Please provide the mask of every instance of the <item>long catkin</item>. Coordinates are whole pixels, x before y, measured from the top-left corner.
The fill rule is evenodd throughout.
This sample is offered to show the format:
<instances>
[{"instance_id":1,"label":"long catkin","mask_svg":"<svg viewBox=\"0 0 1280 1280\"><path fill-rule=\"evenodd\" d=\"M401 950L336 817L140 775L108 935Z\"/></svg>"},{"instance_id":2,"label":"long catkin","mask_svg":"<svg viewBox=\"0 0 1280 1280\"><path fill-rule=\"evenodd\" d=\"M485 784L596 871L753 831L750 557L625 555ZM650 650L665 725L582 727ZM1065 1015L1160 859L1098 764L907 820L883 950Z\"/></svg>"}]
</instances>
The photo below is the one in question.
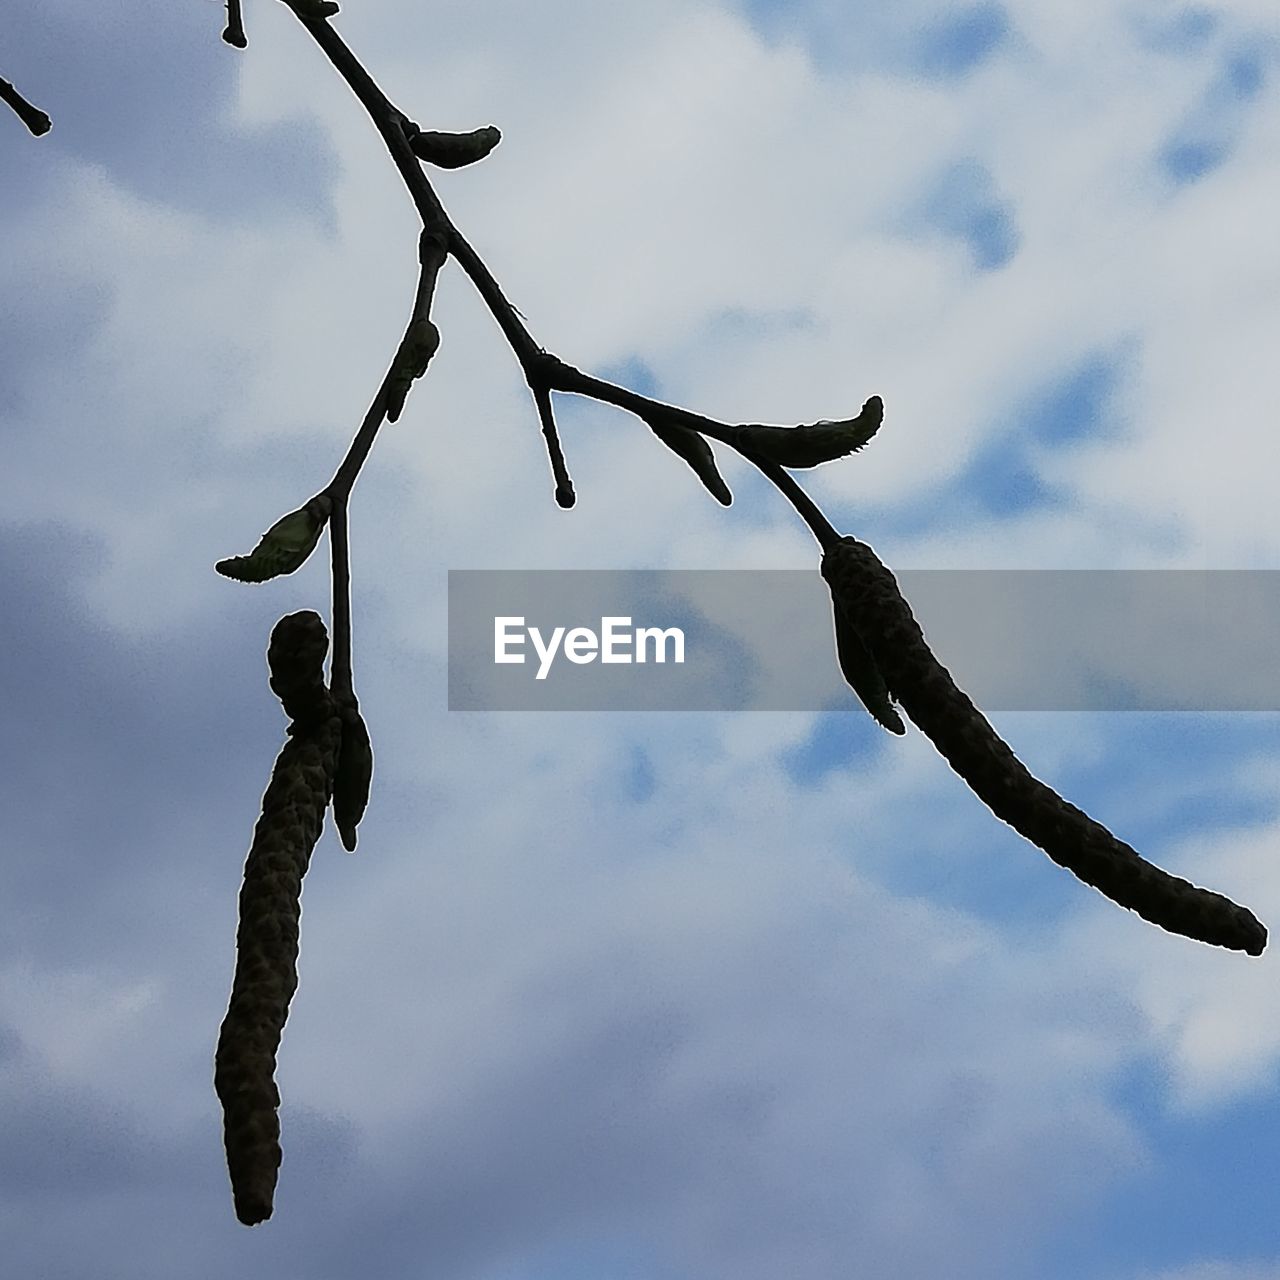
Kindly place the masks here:
<instances>
[{"instance_id":1,"label":"long catkin","mask_svg":"<svg viewBox=\"0 0 1280 1280\"><path fill-rule=\"evenodd\" d=\"M332 788L341 729L338 711L324 683L323 664L329 641L321 618L310 610L283 617L273 630L268 655L272 686L291 718L287 740L274 765L245 866L240 896L235 974L228 1010L221 1026L215 1058L215 1089L224 1110L224 1139L236 1214L241 1223L253 1225L270 1218L281 1155L278 1111L280 1096L274 1078L277 1052L292 996L296 990L302 881L321 831Z\"/></svg>"},{"instance_id":2,"label":"long catkin","mask_svg":"<svg viewBox=\"0 0 1280 1280\"><path fill-rule=\"evenodd\" d=\"M1260 956L1266 945L1267 929L1251 912L1223 895L1196 886L1153 865L1101 825L1031 774L933 655L892 574L868 545L846 536L824 553L821 571L872 654L894 698L990 810L1077 877L1112 900L1166 930L1211 944Z\"/></svg>"}]
</instances>

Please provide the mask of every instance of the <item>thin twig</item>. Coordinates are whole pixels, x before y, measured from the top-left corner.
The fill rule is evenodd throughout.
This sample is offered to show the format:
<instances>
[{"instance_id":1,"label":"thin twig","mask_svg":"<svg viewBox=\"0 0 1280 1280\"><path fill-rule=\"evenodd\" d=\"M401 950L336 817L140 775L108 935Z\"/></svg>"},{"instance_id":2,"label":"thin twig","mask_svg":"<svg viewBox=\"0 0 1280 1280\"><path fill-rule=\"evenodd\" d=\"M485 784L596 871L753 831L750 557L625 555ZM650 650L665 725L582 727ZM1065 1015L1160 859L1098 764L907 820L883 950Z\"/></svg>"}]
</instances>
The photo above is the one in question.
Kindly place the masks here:
<instances>
[{"instance_id":1,"label":"thin twig","mask_svg":"<svg viewBox=\"0 0 1280 1280\"><path fill-rule=\"evenodd\" d=\"M324 491L335 499L349 495L367 458L386 414L388 389L396 371L396 360L394 357L347 453ZM445 260L445 251L434 234L424 230L419 242L420 273L415 293L414 305L405 331L406 337L417 320L428 319L438 273Z\"/></svg>"},{"instance_id":2,"label":"thin twig","mask_svg":"<svg viewBox=\"0 0 1280 1280\"><path fill-rule=\"evenodd\" d=\"M583 372L543 351L539 368L548 385L555 389L580 395L627 410L646 421L691 429L730 446L759 469L783 494L801 516L824 551L841 537L810 497L781 466L760 458L739 443L740 425L723 423L688 410L659 401Z\"/></svg>"},{"instance_id":3,"label":"thin twig","mask_svg":"<svg viewBox=\"0 0 1280 1280\"><path fill-rule=\"evenodd\" d=\"M350 594L350 564L347 514L349 506L349 495L343 494L334 498L328 526L331 546L333 642L329 684L330 692L339 706L354 704L352 668L352 640Z\"/></svg>"},{"instance_id":4,"label":"thin twig","mask_svg":"<svg viewBox=\"0 0 1280 1280\"><path fill-rule=\"evenodd\" d=\"M739 449L743 456L750 461L769 479L790 502L809 528L824 552L838 541L840 536L813 500L786 470L776 463L760 459L748 451Z\"/></svg>"},{"instance_id":5,"label":"thin twig","mask_svg":"<svg viewBox=\"0 0 1280 1280\"><path fill-rule=\"evenodd\" d=\"M497 322L521 366L537 409L556 484L556 501L563 507L573 506L574 492L556 430L548 391L563 390L621 406L641 416L658 414L662 420L688 427L736 448L734 427L640 395L578 371L539 347L477 252L452 222L408 142L419 128L387 98L345 43L327 21L299 19L362 104L384 140L426 227L446 236L449 254L457 260ZM740 450L769 476L786 493L824 546L823 538L837 536L806 495L778 468L765 466L744 450ZM354 446L344 466L352 483L378 430L375 425L359 451Z\"/></svg>"},{"instance_id":6,"label":"thin twig","mask_svg":"<svg viewBox=\"0 0 1280 1280\"><path fill-rule=\"evenodd\" d=\"M328 486L322 491L334 503L330 519L332 586L333 657L331 665L331 691L341 704L355 706L351 658L352 651L347 513L351 491L387 414L389 400L398 381L404 377L403 354L411 334L420 323L428 323L438 273L446 258L443 235L426 228L419 238L420 271L411 315L401 344L346 455Z\"/></svg>"},{"instance_id":7,"label":"thin twig","mask_svg":"<svg viewBox=\"0 0 1280 1280\"><path fill-rule=\"evenodd\" d=\"M553 413L550 391L544 383L536 382L532 389L556 486L555 497L559 506L566 509L574 507L576 500L576 495L560 443Z\"/></svg>"}]
</instances>

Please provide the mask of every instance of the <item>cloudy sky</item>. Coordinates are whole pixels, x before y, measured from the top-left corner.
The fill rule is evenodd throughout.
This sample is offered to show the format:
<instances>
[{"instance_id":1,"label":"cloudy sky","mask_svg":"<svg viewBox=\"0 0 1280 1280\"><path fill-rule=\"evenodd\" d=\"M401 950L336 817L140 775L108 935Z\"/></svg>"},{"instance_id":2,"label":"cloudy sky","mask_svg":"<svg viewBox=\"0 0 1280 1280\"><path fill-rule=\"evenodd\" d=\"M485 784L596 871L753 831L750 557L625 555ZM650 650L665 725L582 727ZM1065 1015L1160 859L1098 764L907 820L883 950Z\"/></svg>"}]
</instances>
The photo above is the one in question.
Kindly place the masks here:
<instances>
[{"instance_id":1,"label":"cloudy sky","mask_svg":"<svg viewBox=\"0 0 1280 1280\"><path fill-rule=\"evenodd\" d=\"M300 980L280 1056L284 1161L273 1220L249 1231L232 1216L211 1060L231 981L238 876L285 721L267 686L263 651L276 617L329 604L326 557L261 588L229 583L211 569L327 482L379 382L413 299L417 221L364 112L283 4L247 0L248 50L223 45L220 4L54 0L5 13L0 72L55 120L39 141L0 110L0 741L0 1230L13 1274L47 1279L742 1280L1009 1276L1082 1280L1273 1280L1280 1275L1280 1006L1272 951L1255 960L1167 935L1088 890L990 815L916 729L890 739L849 699L840 713L478 713L447 710L448 569L818 569L814 540L773 488L725 455L735 506L723 510L636 419L587 401L558 402L578 507L557 509L536 419L513 358L460 271L447 266L436 297L441 351L367 464L352 503L357 684L378 755L374 794L354 857L326 829L306 883ZM1133 0L969 4L652 0L642 5L384 0L347 6L333 23L395 103L426 128L501 127L504 141L483 165L434 178L440 196L544 345L578 367L727 421L812 422L884 397L886 425L867 451L804 479L829 516L897 569L1273 569L1280 559L1276 521L1280 16L1271 0L1185 6ZM995 712L990 718L1032 770L1153 860L1280 922L1280 730L1275 713Z\"/></svg>"}]
</instances>

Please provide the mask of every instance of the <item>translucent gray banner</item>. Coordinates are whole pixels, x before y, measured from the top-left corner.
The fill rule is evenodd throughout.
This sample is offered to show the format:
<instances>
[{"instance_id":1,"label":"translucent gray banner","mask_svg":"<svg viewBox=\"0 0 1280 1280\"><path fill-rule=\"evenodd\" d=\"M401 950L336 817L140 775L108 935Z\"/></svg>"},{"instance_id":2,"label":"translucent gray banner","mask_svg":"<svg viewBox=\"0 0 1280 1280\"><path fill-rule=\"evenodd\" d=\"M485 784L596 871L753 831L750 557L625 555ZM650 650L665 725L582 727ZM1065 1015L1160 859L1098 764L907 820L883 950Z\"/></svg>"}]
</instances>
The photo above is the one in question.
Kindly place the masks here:
<instances>
[{"instance_id":1,"label":"translucent gray banner","mask_svg":"<svg viewBox=\"0 0 1280 1280\"><path fill-rule=\"evenodd\" d=\"M489 571L449 571L449 708L455 710L828 710L859 705L838 671L829 590L817 571ZM1274 650L1280 630L1280 570L1005 571L905 570L895 576L932 649L962 689L985 711L1045 710L1280 710L1280 679Z\"/></svg>"}]
</instances>

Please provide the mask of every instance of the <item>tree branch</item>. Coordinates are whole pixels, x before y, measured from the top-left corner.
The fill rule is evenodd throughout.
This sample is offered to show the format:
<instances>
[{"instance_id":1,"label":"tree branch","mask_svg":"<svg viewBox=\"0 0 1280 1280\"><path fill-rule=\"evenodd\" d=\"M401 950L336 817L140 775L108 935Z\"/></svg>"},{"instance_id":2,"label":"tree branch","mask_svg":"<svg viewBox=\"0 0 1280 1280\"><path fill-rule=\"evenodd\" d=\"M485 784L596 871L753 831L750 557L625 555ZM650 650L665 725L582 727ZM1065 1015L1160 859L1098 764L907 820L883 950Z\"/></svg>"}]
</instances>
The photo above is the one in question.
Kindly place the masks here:
<instances>
[{"instance_id":1,"label":"tree branch","mask_svg":"<svg viewBox=\"0 0 1280 1280\"><path fill-rule=\"evenodd\" d=\"M631 412L692 467L718 502L732 501L707 440L733 448L775 486L804 521L823 550L822 572L832 589L840 669L869 712L893 733L906 731L892 704L897 701L988 808L1080 878L1164 929L1257 956L1266 945L1266 929L1247 909L1160 870L1029 773L932 655L891 573L866 545L840 535L787 469L813 467L861 449L882 424L883 403L873 395L855 418L782 428L758 424L727 424L586 374L540 347L475 250L452 223L422 168L424 162L453 169L483 159L499 141L494 126L457 134L425 132L387 98L330 25L336 0L283 0L355 94L385 143L421 218L418 282L406 330L346 455L325 490L272 525L251 554L218 563L225 575L256 583L297 569L312 552L327 520L331 547L333 648L328 687L322 679L328 637L319 616L306 611L280 620L271 639L272 684L291 719L288 741L272 774L244 873L236 977L216 1056L215 1085L224 1108L228 1162L240 1221L253 1224L270 1216L280 1156L274 1057L296 982L301 883L330 802L343 845L353 851L373 775L372 747L353 686L348 510L352 491L383 422L396 422L415 381L424 375L441 338L430 314L438 275L452 255L486 304L520 365L535 405L562 508L573 505L574 492L553 415L553 392L584 396ZM49 120L0 80L1 97L38 136L49 128ZM239 0L228 0L224 41L245 47Z\"/></svg>"}]
</instances>

